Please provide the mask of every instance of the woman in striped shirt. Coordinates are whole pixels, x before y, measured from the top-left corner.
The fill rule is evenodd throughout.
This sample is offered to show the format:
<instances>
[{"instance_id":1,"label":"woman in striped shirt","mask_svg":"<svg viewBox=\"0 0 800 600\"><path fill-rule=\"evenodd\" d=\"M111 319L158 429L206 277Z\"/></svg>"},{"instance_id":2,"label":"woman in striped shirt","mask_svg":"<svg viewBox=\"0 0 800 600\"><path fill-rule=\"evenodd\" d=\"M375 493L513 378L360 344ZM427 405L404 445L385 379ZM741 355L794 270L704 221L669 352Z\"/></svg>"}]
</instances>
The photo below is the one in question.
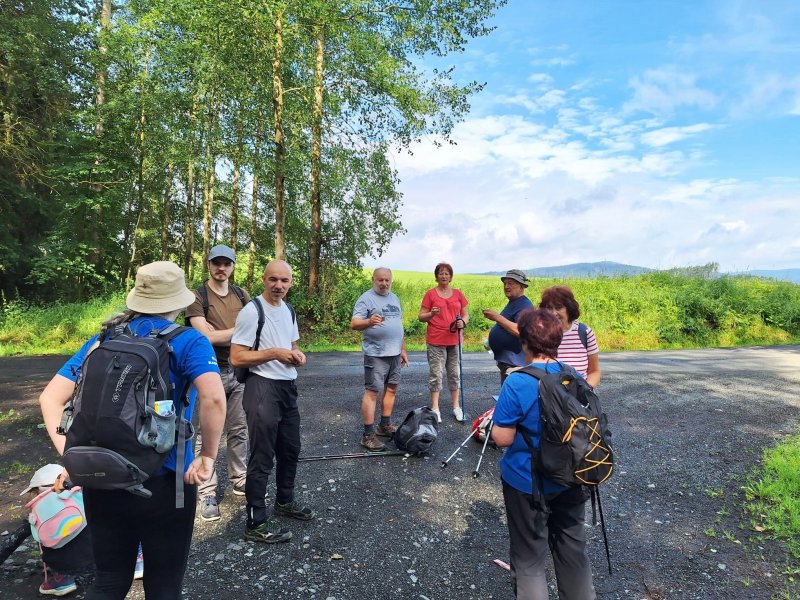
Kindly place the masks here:
<instances>
[{"instance_id":1,"label":"woman in striped shirt","mask_svg":"<svg viewBox=\"0 0 800 600\"><path fill-rule=\"evenodd\" d=\"M558 316L561 321L564 333L561 344L558 349L558 360L572 366L594 389L599 385L602 375L599 365L599 350L593 330L577 320L580 315L579 305L570 288L565 286L554 286L543 290L539 308L551 310Z\"/></svg>"}]
</instances>

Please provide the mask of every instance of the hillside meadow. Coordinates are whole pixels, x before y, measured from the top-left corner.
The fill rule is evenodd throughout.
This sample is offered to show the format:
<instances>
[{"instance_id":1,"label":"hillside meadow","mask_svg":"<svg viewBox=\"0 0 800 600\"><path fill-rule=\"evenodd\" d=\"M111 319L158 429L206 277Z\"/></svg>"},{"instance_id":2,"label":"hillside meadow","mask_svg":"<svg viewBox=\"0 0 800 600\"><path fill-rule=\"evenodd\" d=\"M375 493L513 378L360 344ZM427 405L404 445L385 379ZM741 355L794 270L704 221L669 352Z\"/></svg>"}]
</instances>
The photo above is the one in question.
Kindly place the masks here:
<instances>
[{"instance_id":1,"label":"hillside meadow","mask_svg":"<svg viewBox=\"0 0 800 600\"><path fill-rule=\"evenodd\" d=\"M701 278L658 272L626 277L562 280L533 278L526 294L537 304L542 289L557 284L570 285L581 305L581 319L593 328L603 351L789 344L800 342L800 285L751 277ZM7 301L0 310L0 356L72 353L86 339L95 333L103 320L124 307L124 293L80 303L32 306L23 300ZM310 302L297 288L289 296L301 317L302 347L307 350L359 350L360 335L347 329L354 300L370 285L369 273L356 273L332 289L326 290L322 301ZM453 285L463 291L469 301L470 322L465 334L465 350L479 350L492 324L481 315L482 308L501 309L506 302L498 276L455 274ZM425 325L416 320L421 298L435 282L432 273L395 271L393 290L401 300L409 350L424 349Z\"/></svg>"}]
</instances>

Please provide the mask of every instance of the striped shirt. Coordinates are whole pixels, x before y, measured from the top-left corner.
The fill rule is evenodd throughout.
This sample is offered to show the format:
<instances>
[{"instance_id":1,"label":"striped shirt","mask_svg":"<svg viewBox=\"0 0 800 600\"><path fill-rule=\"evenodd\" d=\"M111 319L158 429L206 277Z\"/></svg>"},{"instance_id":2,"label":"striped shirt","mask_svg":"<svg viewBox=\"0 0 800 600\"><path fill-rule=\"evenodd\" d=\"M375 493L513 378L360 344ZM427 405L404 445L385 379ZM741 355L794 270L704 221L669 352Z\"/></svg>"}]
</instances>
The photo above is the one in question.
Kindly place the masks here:
<instances>
[{"instance_id":1,"label":"striped shirt","mask_svg":"<svg viewBox=\"0 0 800 600\"><path fill-rule=\"evenodd\" d=\"M565 332L558 350L558 360L569 364L585 378L588 372L588 356L598 354L599 350L594 332L590 327L586 326L587 332L587 343L588 349L584 347L579 335L578 329L579 321L574 321L569 331Z\"/></svg>"}]
</instances>

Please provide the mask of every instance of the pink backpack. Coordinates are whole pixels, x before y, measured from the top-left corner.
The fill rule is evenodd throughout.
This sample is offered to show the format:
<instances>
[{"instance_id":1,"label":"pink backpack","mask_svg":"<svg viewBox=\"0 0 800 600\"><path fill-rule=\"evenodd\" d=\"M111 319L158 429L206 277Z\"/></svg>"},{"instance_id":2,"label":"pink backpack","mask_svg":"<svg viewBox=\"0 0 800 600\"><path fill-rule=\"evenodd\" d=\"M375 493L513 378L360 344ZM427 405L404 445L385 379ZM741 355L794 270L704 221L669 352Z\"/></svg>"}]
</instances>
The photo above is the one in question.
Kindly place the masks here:
<instances>
[{"instance_id":1,"label":"pink backpack","mask_svg":"<svg viewBox=\"0 0 800 600\"><path fill-rule=\"evenodd\" d=\"M48 490L40 494L29 502L25 507L32 509L28 519L34 539L43 546L50 548L61 548L75 538L86 526L82 490L79 486L57 493L52 490Z\"/></svg>"}]
</instances>

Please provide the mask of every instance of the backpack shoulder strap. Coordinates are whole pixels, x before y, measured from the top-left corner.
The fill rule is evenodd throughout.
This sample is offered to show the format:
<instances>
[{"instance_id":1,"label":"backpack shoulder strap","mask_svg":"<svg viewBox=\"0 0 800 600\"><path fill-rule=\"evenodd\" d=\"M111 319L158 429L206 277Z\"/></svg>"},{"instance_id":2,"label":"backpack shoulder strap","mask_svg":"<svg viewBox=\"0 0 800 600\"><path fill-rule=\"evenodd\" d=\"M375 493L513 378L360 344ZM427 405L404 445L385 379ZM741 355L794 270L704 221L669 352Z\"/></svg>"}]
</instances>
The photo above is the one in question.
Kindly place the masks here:
<instances>
[{"instance_id":1,"label":"backpack shoulder strap","mask_svg":"<svg viewBox=\"0 0 800 600\"><path fill-rule=\"evenodd\" d=\"M296 321L296 312L292 305L289 303L284 301L284 302L290 311L292 318L293 325Z\"/></svg>"},{"instance_id":2,"label":"backpack shoulder strap","mask_svg":"<svg viewBox=\"0 0 800 600\"><path fill-rule=\"evenodd\" d=\"M588 328L586 324L579 322L578 325L578 334L582 344L588 352Z\"/></svg>"},{"instance_id":3,"label":"backpack shoulder strap","mask_svg":"<svg viewBox=\"0 0 800 600\"><path fill-rule=\"evenodd\" d=\"M196 290L199 295L201 300L204 318L207 319L208 315L209 308L208 291L204 282Z\"/></svg>"},{"instance_id":4,"label":"backpack shoulder strap","mask_svg":"<svg viewBox=\"0 0 800 600\"><path fill-rule=\"evenodd\" d=\"M260 338L265 320L265 315L264 310L261 304L257 298L253 298L250 302L254 303L258 313L258 321L255 340L252 350L259 350Z\"/></svg>"},{"instance_id":5,"label":"backpack shoulder strap","mask_svg":"<svg viewBox=\"0 0 800 600\"><path fill-rule=\"evenodd\" d=\"M243 307L247 304L244 294L243 290L239 287L231 283L230 287L239 299Z\"/></svg>"},{"instance_id":6,"label":"backpack shoulder strap","mask_svg":"<svg viewBox=\"0 0 800 600\"><path fill-rule=\"evenodd\" d=\"M549 373L538 367L529 366L517 369L514 372L524 373L537 379L538 381Z\"/></svg>"}]
</instances>

